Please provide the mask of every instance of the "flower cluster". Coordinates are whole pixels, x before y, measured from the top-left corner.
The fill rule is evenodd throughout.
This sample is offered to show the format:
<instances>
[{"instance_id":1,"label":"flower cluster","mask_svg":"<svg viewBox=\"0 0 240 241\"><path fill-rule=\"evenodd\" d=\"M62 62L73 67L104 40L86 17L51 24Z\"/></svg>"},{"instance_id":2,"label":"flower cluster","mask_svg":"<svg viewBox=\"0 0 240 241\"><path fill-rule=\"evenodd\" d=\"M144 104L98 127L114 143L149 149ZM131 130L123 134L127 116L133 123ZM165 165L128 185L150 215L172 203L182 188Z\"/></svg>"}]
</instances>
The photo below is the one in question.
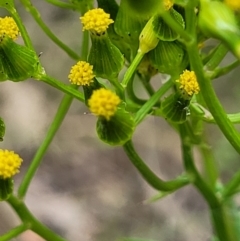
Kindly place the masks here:
<instances>
[{"instance_id":1,"label":"flower cluster","mask_svg":"<svg viewBox=\"0 0 240 241\"><path fill-rule=\"evenodd\" d=\"M111 120L110 119L115 113L117 109L117 107L121 101L119 97L113 92L110 90L104 88L100 88L102 89L95 90L92 95L88 102L90 110L92 113L98 116L103 117L107 120Z\"/></svg>"},{"instance_id":2,"label":"flower cluster","mask_svg":"<svg viewBox=\"0 0 240 241\"><path fill-rule=\"evenodd\" d=\"M7 16L3 18L0 18L0 37L4 35L6 35L10 38L14 40L16 40L19 34L19 30L17 25L12 17L9 17Z\"/></svg>"},{"instance_id":3,"label":"flower cluster","mask_svg":"<svg viewBox=\"0 0 240 241\"><path fill-rule=\"evenodd\" d=\"M72 84L81 85L89 85L93 82L93 78L96 76L93 73L93 66L88 63L84 61L78 61L76 65L72 66L71 71L70 69L70 73L68 76L69 79Z\"/></svg>"},{"instance_id":4,"label":"flower cluster","mask_svg":"<svg viewBox=\"0 0 240 241\"><path fill-rule=\"evenodd\" d=\"M173 1L171 0L164 0L164 6L165 10L169 10L173 5Z\"/></svg>"},{"instance_id":5,"label":"flower cluster","mask_svg":"<svg viewBox=\"0 0 240 241\"><path fill-rule=\"evenodd\" d=\"M238 0L226 0L224 1L226 5L228 5L231 9L236 10L240 10L240 1Z\"/></svg>"},{"instance_id":6,"label":"flower cluster","mask_svg":"<svg viewBox=\"0 0 240 241\"><path fill-rule=\"evenodd\" d=\"M110 20L110 14L105 13L103 9L99 8L95 9L92 9L85 13L83 17L80 17L80 19L83 25L83 30L88 30L94 33L101 34L105 32L110 24L114 22L111 18Z\"/></svg>"},{"instance_id":7,"label":"flower cluster","mask_svg":"<svg viewBox=\"0 0 240 241\"><path fill-rule=\"evenodd\" d=\"M194 93L195 94L198 94L200 90L200 88L198 84L196 76L194 71L185 70L184 69L183 74L181 74L179 79L175 81L178 82L180 84L179 88L183 95L184 96L192 97Z\"/></svg>"},{"instance_id":8,"label":"flower cluster","mask_svg":"<svg viewBox=\"0 0 240 241\"><path fill-rule=\"evenodd\" d=\"M22 160L19 156L19 155L14 153L13 151L5 150L0 149L0 178L5 179L10 178L19 172L19 168L22 162Z\"/></svg>"}]
</instances>

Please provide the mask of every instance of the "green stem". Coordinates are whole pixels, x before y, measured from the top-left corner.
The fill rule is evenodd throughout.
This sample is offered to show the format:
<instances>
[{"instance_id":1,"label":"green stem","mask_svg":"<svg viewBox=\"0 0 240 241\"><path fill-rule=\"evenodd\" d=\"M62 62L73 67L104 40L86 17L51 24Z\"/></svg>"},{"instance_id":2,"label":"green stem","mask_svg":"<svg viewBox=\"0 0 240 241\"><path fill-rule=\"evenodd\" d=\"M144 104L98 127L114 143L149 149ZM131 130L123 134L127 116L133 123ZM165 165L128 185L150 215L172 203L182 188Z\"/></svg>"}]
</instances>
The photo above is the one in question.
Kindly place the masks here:
<instances>
[{"instance_id":1,"label":"green stem","mask_svg":"<svg viewBox=\"0 0 240 241\"><path fill-rule=\"evenodd\" d=\"M209 79L205 77L201 60L198 51L197 44L195 40L186 45L186 46L189 57L191 67L194 71L197 77L198 82L201 90L202 95L207 105L217 124L225 136L238 153L240 153L240 136L236 129L228 118L216 95ZM190 12L190 9L186 15L186 22L192 21L196 22L196 18L195 13L193 8ZM196 27L189 30L192 36L196 36ZM194 37L191 39L196 39Z\"/></svg>"},{"instance_id":2,"label":"green stem","mask_svg":"<svg viewBox=\"0 0 240 241\"><path fill-rule=\"evenodd\" d=\"M54 87L55 88L60 90L66 94L70 95L75 98L82 102L84 102L84 95L80 92L71 86L69 86L47 75L43 75L39 77L40 80L45 83L49 85Z\"/></svg>"},{"instance_id":3,"label":"green stem","mask_svg":"<svg viewBox=\"0 0 240 241\"><path fill-rule=\"evenodd\" d=\"M153 87L151 86L150 82L150 78L151 77L147 78L143 76L138 75L139 78L144 87L147 92L149 96L152 96L155 92Z\"/></svg>"},{"instance_id":4,"label":"green stem","mask_svg":"<svg viewBox=\"0 0 240 241\"><path fill-rule=\"evenodd\" d=\"M126 88L127 94L129 98L132 101L137 104L142 106L142 105L146 103L146 100L138 98L135 93L134 90L134 74L128 83L127 87Z\"/></svg>"},{"instance_id":5,"label":"green stem","mask_svg":"<svg viewBox=\"0 0 240 241\"><path fill-rule=\"evenodd\" d=\"M137 169L145 180L154 188L161 191L171 191L176 190L188 184L189 182L186 176L181 176L174 180L165 182L155 175L145 163L139 156L136 152L133 146L132 141L129 141L125 143L123 147L127 155L132 163Z\"/></svg>"},{"instance_id":6,"label":"green stem","mask_svg":"<svg viewBox=\"0 0 240 241\"><path fill-rule=\"evenodd\" d=\"M137 126L141 121L142 121L152 108L156 103L174 84L174 83L170 78L170 80L165 83L165 84L161 86L159 90L154 93L151 97L141 108L136 114L135 119L134 119Z\"/></svg>"},{"instance_id":7,"label":"green stem","mask_svg":"<svg viewBox=\"0 0 240 241\"><path fill-rule=\"evenodd\" d=\"M221 68L217 68L211 73L210 77L211 79L218 78L223 75L225 75L234 69L239 66L240 62L239 60L237 60L235 61L229 65Z\"/></svg>"},{"instance_id":8,"label":"green stem","mask_svg":"<svg viewBox=\"0 0 240 241\"><path fill-rule=\"evenodd\" d=\"M65 241L67 240L63 238L56 234L51 230L40 222L40 221L36 219L28 209L23 201L20 200L14 196L10 196L10 197L7 201L10 205L15 211L18 215L22 222L29 226L30 223L30 229L39 235L43 238L48 241Z\"/></svg>"},{"instance_id":9,"label":"green stem","mask_svg":"<svg viewBox=\"0 0 240 241\"><path fill-rule=\"evenodd\" d=\"M119 82L118 78L110 78L108 79L110 83L114 86L117 94L122 100L125 100L124 89L120 83Z\"/></svg>"},{"instance_id":10,"label":"green stem","mask_svg":"<svg viewBox=\"0 0 240 241\"><path fill-rule=\"evenodd\" d=\"M191 144L189 141L189 138L187 134L187 128L184 123L183 125L179 125L179 129L181 140L182 152L184 164L186 170L189 175L192 179L193 184L194 184L204 197L208 203L210 207L214 208L219 205L219 201L218 200L211 189L204 180L203 180L195 166L192 155L192 151Z\"/></svg>"},{"instance_id":11,"label":"green stem","mask_svg":"<svg viewBox=\"0 0 240 241\"><path fill-rule=\"evenodd\" d=\"M62 122L70 107L73 100L73 96L65 95L62 100L59 106L58 110L52 123L47 133L45 138L41 144L29 168L20 185L18 190L18 194L19 198L23 199L25 196L31 181L33 178L40 164L42 159L53 139ZM89 37L88 33L85 33L83 39L83 47L88 45L89 39ZM78 96L80 101L84 101L84 97L79 95L79 91L77 95ZM86 59L88 54L84 51L81 52L86 54L82 56L82 59ZM68 87L77 92L77 87L76 85L74 90L72 87ZM51 77L50 80L51 82Z\"/></svg>"},{"instance_id":12,"label":"green stem","mask_svg":"<svg viewBox=\"0 0 240 241\"><path fill-rule=\"evenodd\" d=\"M54 119L49 129L45 138L39 147L39 148L32 161L30 166L27 171L19 187L18 193L18 197L22 199L24 198L31 182L38 168L41 163L42 159L46 152L54 137L56 133L60 127L62 122L63 122L64 118L68 111L72 102L73 98L72 96L67 95L66 94L61 102Z\"/></svg>"},{"instance_id":13,"label":"green stem","mask_svg":"<svg viewBox=\"0 0 240 241\"><path fill-rule=\"evenodd\" d=\"M125 74L123 80L121 84L122 84L123 88L126 88L128 84L128 83L134 74L140 62L144 56L144 53L140 52L138 52L128 69Z\"/></svg>"},{"instance_id":14,"label":"green stem","mask_svg":"<svg viewBox=\"0 0 240 241\"><path fill-rule=\"evenodd\" d=\"M2 235L1 234L0 241L7 241L11 240L16 237L30 228L30 225L29 225L25 223L23 224L22 224L10 230L9 232Z\"/></svg>"},{"instance_id":15,"label":"green stem","mask_svg":"<svg viewBox=\"0 0 240 241\"><path fill-rule=\"evenodd\" d=\"M37 9L33 6L30 0L20 0L25 7L28 12L30 12L33 17L40 27L51 40L56 44L63 50L72 58L76 60L79 60L80 57L72 50L60 40L55 36L55 35L48 27L43 21L41 18L41 16Z\"/></svg>"},{"instance_id":16,"label":"green stem","mask_svg":"<svg viewBox=\"0 0 240 241\"><path fill-rule=\"evenodd\" d=\"M75 5L73 4L60 1L56 0L44 0L47 2L58 7L64 8L67 9L75 10Z\"/></svg>"},{"instance_id":17,"label":"green stem","mask_svg":"<svg viewBox=\"0 0 240 241\"><path fill-rule=\"evenodd\" d=\"M18 27L25 44L25 45L34 51L35 51L31 40L25 27L18 13L14 7L10 4L8 4L6 8L8 9L8 10L12 15L12 16Z\"/></svg>"},{"instance_id":18,"label":"green stem","mask_svg":"<svg viewBox=\"0 0 240 241\"><path fill-rule=\"evenodd\" d=\"M189 139L186 129L185 124L181 124L183 125L179 125L179 130L181 138L182 152L184 164L186 170L188 174L191 178L194 185L200 192L207 202L210 208L213 226L216 233L220 241L236 241L235 233L230 225L230 217L226 209L228 207L223 205L225 204L221 202L215 195L213 191L202 178L196 168L194 162L192 155L192 149L188 139Z\"/></svg>"},{"instance_id":19,"label":"green stem","mask_svg":"<svg viewBox=\"0 0 240 241\"><path fill-rule=\"evenodd\" d=\"M204 69L207 71L211 71L215 69L221 62L228 52L230 50L222 43L221 44L220 43L214 52L214 53L211 57L209 61L205 64Z\"/></svg>"},{"instance_id":20,"label":"green stem","mask_svg":"<svg viewBox=\"0 0 240 241\"><path fill-rule=\"evenodd\" d=\"M223 198L227 199L228 198L232 195L236 193L236 190L239 188L240 184L240 171L236 173L230 181L226 184L222 194Z\"/></svg>"},{"instance_id":21,"label":"green stem","mask_svg":"<svg viewBox=\"0 0 240 241\"><path fill-rule=\"evenodd\" d=\"M219 175L215 160L213 155L212 150L206 143L206 141L204 141L204 143L199 146L201 147L199 147L203 160L205 175L205 176L207 182L214 191L216 184L216 182L217 180ZM201 138L205 139L204 137Z\"/></svg>"}]
</instances>

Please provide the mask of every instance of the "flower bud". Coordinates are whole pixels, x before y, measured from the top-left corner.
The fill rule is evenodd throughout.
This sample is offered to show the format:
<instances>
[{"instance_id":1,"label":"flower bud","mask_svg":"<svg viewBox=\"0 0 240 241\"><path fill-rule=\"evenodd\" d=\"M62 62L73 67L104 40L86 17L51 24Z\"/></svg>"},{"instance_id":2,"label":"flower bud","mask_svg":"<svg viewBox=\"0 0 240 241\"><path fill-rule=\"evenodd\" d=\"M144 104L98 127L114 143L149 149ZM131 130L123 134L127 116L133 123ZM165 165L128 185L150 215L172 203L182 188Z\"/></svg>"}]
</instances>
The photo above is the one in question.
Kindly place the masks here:
<instances>
[{"instance_id":1,"label":"flower bud","mask_svg":"<svg viewBox=\"0 0 240 241\"><path fill-rule=\"evenodd\" d=\"M153 25L154 17L152 17L147 23L140 34L139 39L139 48L138 52L145 53L146 53L153 49L157 46L159 39L158 39L156 34L153 29Z\"/></svg>"}]
</instances>

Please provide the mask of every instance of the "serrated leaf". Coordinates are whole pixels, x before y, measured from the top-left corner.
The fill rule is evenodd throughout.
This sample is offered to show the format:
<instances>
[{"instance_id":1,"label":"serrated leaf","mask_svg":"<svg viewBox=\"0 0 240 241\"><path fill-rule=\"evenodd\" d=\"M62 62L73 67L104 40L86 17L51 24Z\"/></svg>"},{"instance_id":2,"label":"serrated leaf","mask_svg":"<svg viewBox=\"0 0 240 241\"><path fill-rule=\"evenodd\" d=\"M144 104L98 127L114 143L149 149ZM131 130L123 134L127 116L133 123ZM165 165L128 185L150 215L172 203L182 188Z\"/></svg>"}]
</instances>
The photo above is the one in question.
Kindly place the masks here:
<instances>
[{"instance_id":1,"label":"serrated leaf","mask_svg":"<svg viewBox=\"0 0 240 241\"><path fill-rule=\"evenodd\" d=\"M3 67L0 67L0 71L2 68L3 74L2 78L7 77L7 79L14 81L22 81L33 76L36 71L37 71L38 63L38 57L37 57L35 52L28 48L28 47L20 45L16 43L11 39L5 35L1 37L0 42L0 59L1 59L0 63Z\"/></svg>"},{"instance_id":2,"label":"serrated leaf","mask_svg":"<svg viewBox=\"0 0 240 241\"><path fill-rule=\"evenodd\" d=\"M135 128L134 120L130 114L122 110L118 110L115 114L109 121L105 119L101 118L98 119L97 124L97 132L100 139L104 142L110 145L116 146L117 145L122 145L131 138Z\"/></svg>"}]
</instances>

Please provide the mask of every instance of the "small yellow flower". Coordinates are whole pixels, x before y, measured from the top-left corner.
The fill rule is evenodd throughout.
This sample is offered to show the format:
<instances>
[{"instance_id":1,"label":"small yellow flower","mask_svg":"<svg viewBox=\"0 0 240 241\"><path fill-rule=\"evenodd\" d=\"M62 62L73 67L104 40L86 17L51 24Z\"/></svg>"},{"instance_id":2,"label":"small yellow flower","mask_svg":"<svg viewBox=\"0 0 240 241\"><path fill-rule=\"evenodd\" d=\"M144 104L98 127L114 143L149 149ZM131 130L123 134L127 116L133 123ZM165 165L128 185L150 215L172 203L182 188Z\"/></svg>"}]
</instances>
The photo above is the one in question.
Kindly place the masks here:
<instances>
[{"instance_id":1,"label":"small yellow flower","mask_svg":"<svg viewBox=\"0 0 240 241\"><path fill-rule=\"evenodd\" d=\"M0 37L6 34L8 37L14 40L16 40L19 34L19 30L17 25L12 17L9 17L7 16L3 18L0 18Z\"/></svg>"},{"instance_id":2,"label":"small yellow flower","mask_svg":"<svg viewBox=\"0 0 240 241\"><path fill-rule=\"evenodd\" d=\"M19 156L19 155L14 153L13 151L5 150L0 149L0 178L1 178L5 179L10 178L19 172L19 168L22 162L22 160Z\"/></svg>"},{"instance_id":3,"label":"small yellow flower","mask_svg":"<svg viewBox=\"0 0 240 241\"><path fill-rule=\"evenodd\" d=\"M240 0L226 0L224 1L226 5L228 5L231 9L236 10L240 10Z\"/></svg>"},{"instance_id":4,"label":"small yellow flower","mask_svg":"<svg viewBox=\"0 0 240 241\"><path fill-rule=\"evenodd\" d=\"M200 88L198 84L196 76L194 71L185 70L184 70L182 75L181 73L179 80L175 80L180 84L179 88L182 92L183 96L184 97L188 98L193 96L193 94L198 94L200 90Z\"/></svg>"},{"instance_id":5,"label":"small yellow flower","mask_svg":"<svg viewBox=\"0 0 240 241\"><path fill-rule=\"evenodd\" d=\"M170 9L173 5L173 1L171 0L164 0L164 7L166 11Z\"/></svg>"},{"instance_id":6,"label":"small yellow flower","mask_svg":"<svg viewBox=\"0 0 240 241\"><path fill-rule=\"evenodd\" d=\"M96 76L93 73L93 66L88 63L84 61L78 61L76 65L72 66L71 71L70 69L70 73L68 76L69 79L72 84L81 85L89 85L93 82L93 78Z\"/></svg>"},{"instance_id":7,"label":"small yellow flower","mask_svg":"<svg viewBox=\"0 0 240 241\"><path fill-rule=\"evenodd\" d=\"M117 109L117 107L121 101L119 97L113 92L110 90L104 88L100 88L102 89L95 90L92 95L90 99L88 101L89 107L91 112L96 115L99 116L103 117L108 120L114 115Z\"/></svg>"},{"instance_id":8,"label":"small yellow flower","mask_svg":"<svg viewBox=\"0 0 240 241\"><path fill-rule=\"evenodd\" d=\"M83 25L83 30L89 30L94 33L101 34L105 32L110 24L114 22L111 18L110 20L110 14L105 13L103 9L99 8L95 9L92 9L85 13L83 17L80 17L80 19Z\"/></svg>"}]
</instances>

